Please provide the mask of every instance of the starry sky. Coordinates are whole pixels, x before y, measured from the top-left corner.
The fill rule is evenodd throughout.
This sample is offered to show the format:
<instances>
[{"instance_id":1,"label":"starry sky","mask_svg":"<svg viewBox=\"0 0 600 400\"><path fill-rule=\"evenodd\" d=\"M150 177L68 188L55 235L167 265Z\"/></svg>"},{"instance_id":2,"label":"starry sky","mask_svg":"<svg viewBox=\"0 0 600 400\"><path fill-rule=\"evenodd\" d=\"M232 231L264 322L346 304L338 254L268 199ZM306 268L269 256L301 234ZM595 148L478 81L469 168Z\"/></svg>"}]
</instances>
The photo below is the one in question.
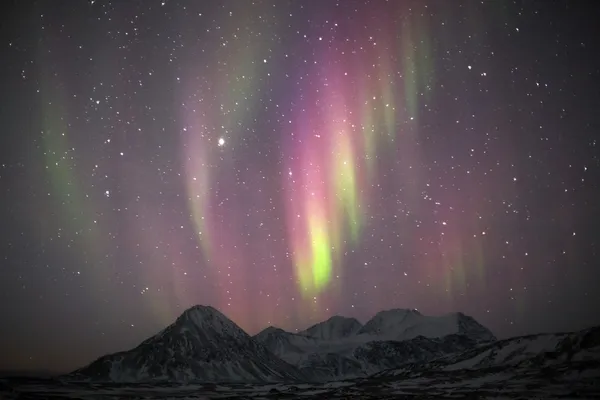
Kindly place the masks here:
<instances>
[{"instance_id":1,"label":"starry sky","mask_svg":"<svg viewBox=\"0 0 600 400\"><path fill-rule=\"evenodd\" d=\"M547 331L577 330L600 323L599 269L600 97L600 48L595 25L599 9L588 2L544 1L226 0L220 1L140 0L48 1L7 1L2 28L0 178L0 369L41 369L64 372L83 365L106 353L128 349L172 322L185 309L195 304L213 305L252 335L270 324L294 331L337 314L365 320L384 308L414 308L430 316L459 310L474 317L500 337Z\"/></svg>"}]
</instances>

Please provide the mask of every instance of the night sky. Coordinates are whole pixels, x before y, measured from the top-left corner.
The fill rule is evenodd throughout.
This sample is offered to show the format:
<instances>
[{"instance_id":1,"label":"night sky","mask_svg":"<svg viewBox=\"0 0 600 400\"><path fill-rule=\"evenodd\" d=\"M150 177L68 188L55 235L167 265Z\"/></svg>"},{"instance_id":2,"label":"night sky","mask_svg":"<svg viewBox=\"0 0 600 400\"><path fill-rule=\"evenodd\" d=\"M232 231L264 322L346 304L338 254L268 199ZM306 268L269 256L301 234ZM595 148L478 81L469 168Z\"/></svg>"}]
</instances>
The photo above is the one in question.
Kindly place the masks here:
<instances>
[{"instance_id":1,"label":"night sky","mask_svg":"<svg viewBox=\"0 0 600 400\"><path fill-rule=\"evenodd\" d=\"M185 309L196 304L213 305L252 335L270 324L293 331L338 314L365 321L383 308L415 308L428 316L462 310L502 337L547 331L577 330L600 323L600 191L600 45L596 29L598 8L585 1L355 1L351 0L191 1L49 1L16 1L3 12L0 121L0 369L46 369L63 372L83 365L106 353L128 349L172 322Z\"/></svg>"}]
</instances>

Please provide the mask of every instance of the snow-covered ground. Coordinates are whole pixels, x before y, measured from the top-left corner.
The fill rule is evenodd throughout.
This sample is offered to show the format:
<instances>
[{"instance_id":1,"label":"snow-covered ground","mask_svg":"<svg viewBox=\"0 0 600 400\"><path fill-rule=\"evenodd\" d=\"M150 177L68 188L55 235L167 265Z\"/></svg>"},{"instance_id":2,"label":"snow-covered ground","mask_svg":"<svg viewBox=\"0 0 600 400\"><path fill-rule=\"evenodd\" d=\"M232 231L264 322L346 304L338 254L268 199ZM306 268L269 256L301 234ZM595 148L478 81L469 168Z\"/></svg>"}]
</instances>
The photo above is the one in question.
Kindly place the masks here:
<instances>
[{"instance_id":1,"label":"snow-covered ground","mask_svg":"<svg viewBox=\"0 0 600 400\"><path fill-rule=\"evenodd\" d=\"M502 369L492 368L475 370L467 369L448 371L425 370L409 372L401 376L395 375L382 376L317 384L216 384L194 384L180 385L158 384L122 384L76 383L22 379L12 381L0 379L0 399L31 398L91 399L179 399L351 399L426 398L446 399L467 398L487 399L496 398L585 399L600 398L600 367L597 363L575 364L568 366L563 365L544 369L535 367L529 368L506 367Z\"/></svg>"}]
</instances>

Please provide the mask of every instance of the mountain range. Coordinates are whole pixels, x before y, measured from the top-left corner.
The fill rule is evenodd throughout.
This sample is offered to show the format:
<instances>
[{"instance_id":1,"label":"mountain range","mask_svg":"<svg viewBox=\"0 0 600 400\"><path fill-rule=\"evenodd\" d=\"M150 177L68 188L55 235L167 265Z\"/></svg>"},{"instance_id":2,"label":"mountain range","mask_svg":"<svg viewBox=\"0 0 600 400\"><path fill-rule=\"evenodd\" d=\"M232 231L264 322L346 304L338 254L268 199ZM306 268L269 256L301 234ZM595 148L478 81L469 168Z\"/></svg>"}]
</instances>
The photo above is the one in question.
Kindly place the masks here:
<instances>
[{"instance_id":1,"label":"mountain range","mask_svg":"<svg viewBox=\"0 0 600 400\"><path fill-rule=\"evenodd\" d=\"M172 324L131 350L103 356L90 364L63 377L72 381L117 382L217 382L221 383L286 382L322 382L373 377L382 379L425 371L448 371L531 365L536 366L570 362L580 362L600 359L600 328L573 333L537 335L499 340L489 330L472 318L462 313L453 313L441 316L425 316L416 310L396 309L379 312L363 325L357 319L335 316L296 334L274 327L269 327L252 337L216 309L206 306L194 306L186 311Z\"/></svg>"}]
</instances>

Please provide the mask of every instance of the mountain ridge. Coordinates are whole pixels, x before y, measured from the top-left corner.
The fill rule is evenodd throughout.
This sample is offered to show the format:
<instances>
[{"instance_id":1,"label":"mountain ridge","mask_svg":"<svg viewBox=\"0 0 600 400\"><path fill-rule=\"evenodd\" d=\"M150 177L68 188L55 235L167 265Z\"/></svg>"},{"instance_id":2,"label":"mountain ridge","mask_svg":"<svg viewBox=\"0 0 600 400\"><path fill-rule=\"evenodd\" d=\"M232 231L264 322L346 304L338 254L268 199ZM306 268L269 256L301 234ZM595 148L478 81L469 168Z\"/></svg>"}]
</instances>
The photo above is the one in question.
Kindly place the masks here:
<instances>
[{"instance_id":1,"label":"mountain ridge","mask_svg":"<svg viewBox=\"0 0 600 400\"><path fill-rule=\"evenodd\" d=\"M350 336L358 331L363 326L357 319L338 315L335 315L322 322L317 323L302 331L298 332L300 335L329 340L334 339L339 339Z\"/></svg>"},{"instance_id":2,"label":"mountain ridge","mask_svg":"<svg viewBox=\"0 0 600 400\"><path fill-rule=\"evenodd\" d=\"M363 325L356 319L336 315L295 334L270 325L254 336L249 335L214 307L197 305L185 310L173 323L130 350L103 356L86 366L66 375L66 379L121 382L174 381L181 382L275 382L326 381L367 377L424 367L433 369L452 364L459 368L470 363L477 368L504 364L494 349L514 349L512 357L521 357L523 362L535 363L550 357L555 347L564 353L566 334L548 334L531 338L521 337L497 340L491 332L473 318L460 312L432 317L410 309L392 309L379 312ZM600 344L600 328L593 334L573 334L573 354L584 354L583 348L598 348ZM486 364L470 362L485 351ZM522 346L526 341L531 346Z\"/></svg>"}]
</instances>

